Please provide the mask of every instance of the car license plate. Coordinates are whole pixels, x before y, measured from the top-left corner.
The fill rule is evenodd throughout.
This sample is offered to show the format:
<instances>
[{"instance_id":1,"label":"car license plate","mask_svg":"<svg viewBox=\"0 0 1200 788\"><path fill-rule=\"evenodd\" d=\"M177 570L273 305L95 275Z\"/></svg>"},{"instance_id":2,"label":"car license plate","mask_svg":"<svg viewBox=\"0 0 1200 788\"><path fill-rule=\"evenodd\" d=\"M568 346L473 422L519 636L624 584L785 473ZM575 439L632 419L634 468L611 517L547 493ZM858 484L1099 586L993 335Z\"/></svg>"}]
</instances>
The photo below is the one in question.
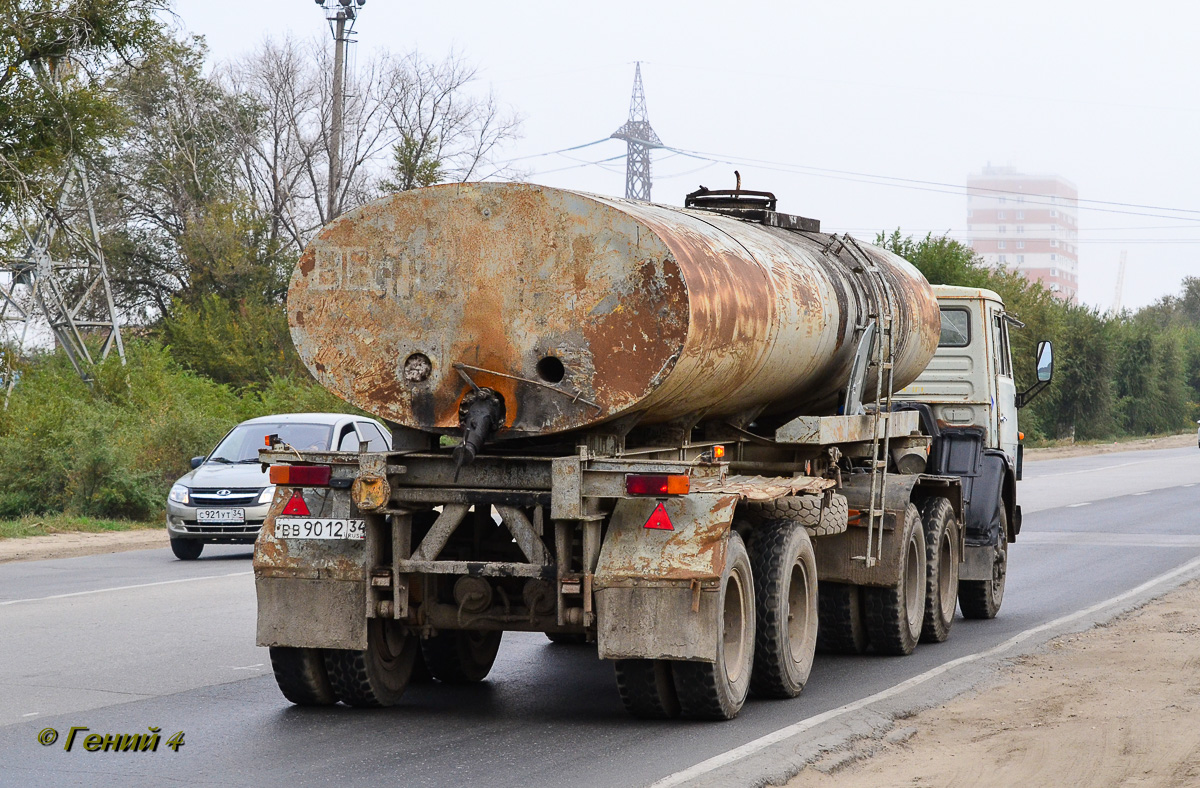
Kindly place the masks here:
<instances>
[{"instance_id":1,"label":"car license plate","mask_svg":"<svg viewBox=\"0 0 1200 788\"><path fill-rule=\"evenodd\" d=\"M198 523L245 523L245 512L244 508L222 508L220 509L197 509L196 519Z\"/></svg>"},{"instance_id":2,"label":"car license plate","mask_svg":"<svg viewBox=\"0 0 1200 788\"><path fill-rule=\"evenodd\" d=\"M277 517L275 521L275 538L310 539L328 539L361 540L365 537L365 520L359 519L314 518L291 517Z\"/></svg>"}]
</instances>

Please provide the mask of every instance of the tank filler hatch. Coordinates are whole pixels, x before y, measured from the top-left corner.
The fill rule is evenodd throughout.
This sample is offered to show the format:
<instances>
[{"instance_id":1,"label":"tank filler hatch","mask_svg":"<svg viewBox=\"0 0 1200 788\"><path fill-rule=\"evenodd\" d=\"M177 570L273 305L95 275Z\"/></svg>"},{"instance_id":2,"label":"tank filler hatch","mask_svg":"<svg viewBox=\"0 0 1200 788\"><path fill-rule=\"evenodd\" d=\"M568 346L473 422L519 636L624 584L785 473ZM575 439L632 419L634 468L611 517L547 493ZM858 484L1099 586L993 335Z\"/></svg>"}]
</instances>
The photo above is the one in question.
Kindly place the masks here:
<instances>
[{"instance_id":1,"label":"tank filler hatch","mask_svg":"<svg viewBox=\"0 0 1200 788\"><path fill-rule=\"evenodd\" d=\"M777 198L770 192L737 189L731 190L710 190L702 185L699 189L686 195L684 207L708 211L779 228L809 232L820 232L820 220L776 212Z\"/></svg>"}]
</instances>

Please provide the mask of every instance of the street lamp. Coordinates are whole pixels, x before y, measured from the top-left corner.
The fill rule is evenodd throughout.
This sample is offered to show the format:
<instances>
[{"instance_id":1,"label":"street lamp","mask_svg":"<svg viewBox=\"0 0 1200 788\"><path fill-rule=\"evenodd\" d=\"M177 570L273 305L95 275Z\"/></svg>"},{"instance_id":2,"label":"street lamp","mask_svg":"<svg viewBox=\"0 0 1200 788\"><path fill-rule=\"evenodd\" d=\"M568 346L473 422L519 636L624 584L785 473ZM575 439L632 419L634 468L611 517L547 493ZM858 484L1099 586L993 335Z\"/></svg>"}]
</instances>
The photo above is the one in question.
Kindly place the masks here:
<instances>
[{"instance_id":1,"label":"street lamp","mask_svg":"<svg viewBox=\"0 0 1200 788\"><path fill-rule=\"evenodd\" d=\"M342 133L345 86L345 47L354 31L354 24L366 0L314 0L315 4L323 8L334 37L335 49L332 93L333 103L331 118L331 138L329 156L329 174L326 221L331 221L335 216L338 205L337 196L340 188Z\"/></svg>"}]
</instances>

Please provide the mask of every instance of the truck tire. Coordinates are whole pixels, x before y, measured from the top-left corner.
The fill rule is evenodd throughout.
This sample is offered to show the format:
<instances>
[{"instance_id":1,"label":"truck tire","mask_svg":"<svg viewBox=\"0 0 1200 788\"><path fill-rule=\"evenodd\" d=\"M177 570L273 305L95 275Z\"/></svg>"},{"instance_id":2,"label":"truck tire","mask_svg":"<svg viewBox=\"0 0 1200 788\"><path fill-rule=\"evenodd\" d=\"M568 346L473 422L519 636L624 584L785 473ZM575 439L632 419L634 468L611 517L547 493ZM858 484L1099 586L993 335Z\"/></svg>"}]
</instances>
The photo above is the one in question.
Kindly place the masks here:
<instances>
[{"instance_id":1,"label":"truck tire","mask_svg":"<svg viewBox=\"0 0 1200 788\"><path fill-rule=\"evenodd\" d=\"M972 619L990 619L995 618L1002 604L1007 571L1008 537L1008 522L1007 513L1002 504L1000 512L1000 531L993 561L993 576L991 580L975 581L964 580L959 582L959 606L965 618Z\"/></svg>"},{"instance_id":2,"label":"truck tire","mask_svg":"<svg viewBox=\"0 0 1200 788\"><path fill-rule=\"evenodd\" d=\"M839 494L832 494L829 501L824 507L824 516L822 516L823 495L785 496L772 501L761 502L755 501L747 502L743 508L747 518L757 523L786 519L796 522L804 526L811 537L834 535L844 532L848 526L848 505L846 497Z\"/></svg>"},{"instance_id":3,"label":"truck tire","mask_svg":"<svg viewBox=\"0 0 1200 788\"><path fill-rule=\"evenodd\" d=\"M644 719L670 719L680 715L680 706L672 674L672 663L666 660L627 659L615 661L615 669L618 691L625 708L632 716Z\"/></svg>"},{"instance_id":4,"label":"truck tire","mask_svg":"<svg viewBox=\"0 0 1200 788\"><path fill-rule=\"evenodd\" d=\"M862 590L866 628L871 645L880 654L899 656L908 655L913 651L920 637L924 618L926 582L926 547L920 515L916 507L910 503L905 510L903 526L899 531L901 543L899 577L895 585L888 587L863 586Z\"/></svg>"},{"instance_id":5,"label":"truck tire","mask_svg":"<svg viewBox=\"0 0 1200 788\"><path fill-rule=\"evenodd\" d=\"M321 706L337 704L338 698L331 685L320 649L271 646L269 650L272 668L279 689L287 700L298 706Z\"/></svg>"},{"instance_id":6,"label":"truck tire","mask_svg":"<svg viewBox=\"0 0 1200 788\"><path fill-rule=\"evenodd\" d=\"M672 664L672 673L682 715L694 719L725 720L736 717L744 703L748 692L754 660L755 631L755 612L753 578L747 550L740 536L732 531L728 538L725 563L717 604L719 637L716 663L678 661Z\"/></svg>"},{"instance_id":7,"label":"truck tire","mask_svg":"<svg viewBox=\"0 0 1200 788\"><path fill-rule=\"evenodd\" d=\"M957 521L952 506L945 498L935 497L925 501L921 508L921 516L926 544L927 565L926 570L926 597L924 618L920 642L944 642L948 637L955 615L958 599L958 578L961 555Z\"/></svg>"},{"instance_id":8,"label":"truck tire","mask_svg":"<svg viewBox=\"0 0 1200 788\"><path fill-rule=\"evenodd\" d=\"M818 633L818 591L815 553L807 530L799 523L787 519L762 524L748 546L753 576L756 606L755 647L750 690L757 698L795 698L802 691L811 671Z\"/></svg>"},{"instance_id":9,"label":"truck tire","mask_svg":"<svg viewBox=\"0 0 1200 788\"><path fill-rule=\"evenodd\" d=\"M373 618L368 621L366 651L329 649L323 650L326 669L333 690L344 704L359 707L386 707L398 704L410 680L419 649L418 638L404 631L399 623L392 620Z\"/></svg>"},{"instance_id":10,"label":"truck tire","mask_svg":"<svg viewBox=\"0 0 1200 788\"><path fill-rule=\"evenodd\" d=\"M173 553L179 560L189 561L198 559L203 551L204 543L195 539L180 539L170 538L170 546Z\"/></svg>"},{"instance_id":11,"label":"truck tire","mask_svg":"<svg viewBox=\"0 0 1200 788\"><path fill-rule=\"evenodd\" d=\"M585 633L560 632L546 632L546 637L552 643L558 645L582 645L587 643Z\"/></svg>"},{"instance_id":12,"label":"truck tire","mask_svg":"<svg viewBox=\"0 0 1200 788\"><path fill-rule=\"evenodd\" d=\"M823 581L819 587L819 622L817 642L817 649L825 653L859 655L865 652L869 643L861 600L861 586Z\"/></svg>"},{"instance_id":13,"label":"truck tire","mask_svg":"<svg viewBox=\"0 0 1200 788\"><path fill-rule=\"evenodd\" d=\"M499 631L449 630L420 640L420 649L429 672L435 678L447 684L462 684L482 681L489 674L497 655L503 633Z\"/></svg>"}]
</instances>

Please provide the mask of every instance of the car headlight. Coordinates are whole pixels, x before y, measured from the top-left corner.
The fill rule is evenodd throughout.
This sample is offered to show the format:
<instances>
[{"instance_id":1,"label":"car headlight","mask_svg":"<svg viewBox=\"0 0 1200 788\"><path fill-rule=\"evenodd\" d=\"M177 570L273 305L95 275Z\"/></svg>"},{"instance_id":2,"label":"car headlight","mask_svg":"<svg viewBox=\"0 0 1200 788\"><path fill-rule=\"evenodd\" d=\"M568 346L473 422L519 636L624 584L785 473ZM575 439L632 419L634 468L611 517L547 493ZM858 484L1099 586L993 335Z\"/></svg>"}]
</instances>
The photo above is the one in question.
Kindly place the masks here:
<instances>
[{"instance_id":1,"label":"car headlight","mask_svg":"<svg viewBox=\"0 0 1200 788\"><path fill-rule=\"evenodd\" d=\"M169 501L176 503L186 505L190 503L189 496L190 489L184 485L174 484L169 493Z\"/></svg>"},{"instance_id":2,"label":"car headlight","mask_svg":"<svg viewBox=\"0 0 1200 788\"><path fill-rule=\"evenodd\" d=\"M268 487L262 490L257 500L257 504L268 504L272 502L276 487L272 487Z\"/></svg>"}]
</instances>

